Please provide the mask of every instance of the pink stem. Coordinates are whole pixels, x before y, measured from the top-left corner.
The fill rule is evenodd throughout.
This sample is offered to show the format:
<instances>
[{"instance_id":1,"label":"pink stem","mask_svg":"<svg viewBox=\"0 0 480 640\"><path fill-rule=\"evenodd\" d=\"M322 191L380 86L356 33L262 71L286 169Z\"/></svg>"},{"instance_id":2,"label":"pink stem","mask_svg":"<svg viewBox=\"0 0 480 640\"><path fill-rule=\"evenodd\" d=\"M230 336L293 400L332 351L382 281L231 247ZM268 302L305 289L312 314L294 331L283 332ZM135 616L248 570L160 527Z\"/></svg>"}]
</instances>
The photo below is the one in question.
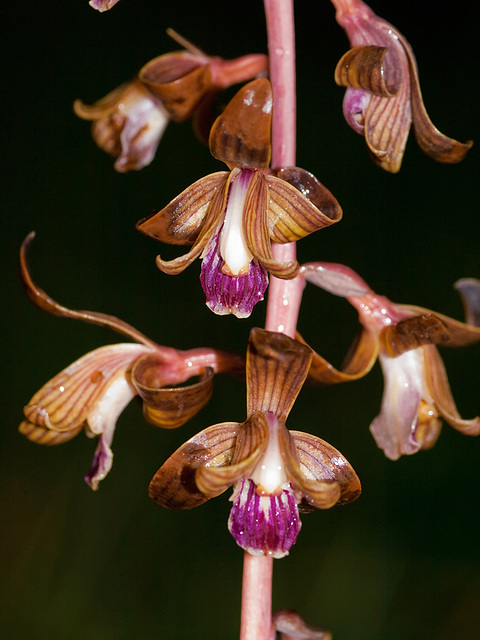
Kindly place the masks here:
<instances>
[{"instance_id":1,"label":"pink stem","mask_svg":"<svg viewBox=\"0 0 480 640\"><path fill-rule=\"evenodd\" d=\"M275 634L272 623L271 605L273 558L269 556L254 556L245 551L244 558L242 593L242 608L240 640L272 640Z\"/></svg>"},{"instance_id":2,"label":"pink stem","mask_svg":"<svg viewBox=\"0 0 480 640\"><path fill-rule=\"evenodd\" d=\"M274 102L272 128L272 169L295 165L296 145L295 47L293 8L293 0L264 0L268 38L270 69L270 78L273 90ZM253 556L245 551L243 577L241 627L240 640L273 640L275 633L272 623L271 610L273 559L267 556ZM266 324L266 330L281 332L294 338L301 295L304 284L303 279L283 280L272 276L269 287ZM273 255L276 260L286 262L296 259L295 242L284 245L273 245Z\"/></svg>"},{"instance_id":3,"label":"pink stem","mask_svg":"<svg viewBox=\"0 0 480 640\"><path fill-rule=\"evenodd\" d=\"M264 0L267 27L270 64L270 77L273 89L274 102L272 128L272 169L295 165L296 147L296 102L295 79L295 46L293 4L292 0ZM290 280L279 279L272 276L269 287L266 323L266 330L281 332L291 337L295 336L298 313L304 282L301 277ZM296 243L282 245L274 244L272 248L275 261L288 262L296 259Z\"/></svg>"}]
</instances>

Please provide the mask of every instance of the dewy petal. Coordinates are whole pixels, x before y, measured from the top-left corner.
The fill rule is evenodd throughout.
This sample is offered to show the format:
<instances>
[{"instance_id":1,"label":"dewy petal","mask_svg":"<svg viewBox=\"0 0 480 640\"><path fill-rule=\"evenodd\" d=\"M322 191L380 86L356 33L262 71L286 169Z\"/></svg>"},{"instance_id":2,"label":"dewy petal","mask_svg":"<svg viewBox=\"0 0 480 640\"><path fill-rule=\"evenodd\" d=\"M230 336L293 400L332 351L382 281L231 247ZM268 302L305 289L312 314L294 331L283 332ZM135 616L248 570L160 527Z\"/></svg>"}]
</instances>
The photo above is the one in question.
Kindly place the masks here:
<instances>
[{"instance_id":1,"label":"dewy petal","mask_svg":"<svg viewBox=\"0 0 480 640\"><path fill-rule=\"evenodd\" d=\"M195 479L197 468L207 465L211 467L227 465L231 462L234 452L236 439L240 424L233 422L226 422L209 427L194 436L180 447L162 466L155 475L149 485L149 496L157 505L170 509L190 509L202 504L212 497L203 493L198 489Z\"/></svg>"},{"instance_id":2,"label":"dewy petal","mask_svg":"<svg viewBox=\"0 0 480 640\"><path fill-rule=\"evenodd\" d=\"M251 332L247 355L247 411L249 415L256 411L266 412L271 411L278 417L287 416L291 409L307 375L312 355L311 349L307 346L282 334L255 328Z\"/></svg>"},{"instance_id":3,"label":"dewy petal","mask_svg":"<svg viewBox=\"0 0 480 640\"><path fill-rule=\"evenodd\" d=\"M384 389L381 412L371 425L370 430L378 445L389 459L396 460L401 456L415 453L421 449L431 448L440 434L441 425L433 391L427 383L426 373L425 348L420 347L393 358L380 354L379 358L384 374Z\"/></svg>"},{"instance_id":4,"label":"dewy petal","mask_svg":"<svg viewBox=\"0 0 480 640\"><path fill-rule=\"evenodd\" d=\"M436 348L432 346L427 346L424 350L425 366L427 379L427 383L435 400L439 412L443 419L452 427L464 434L474 436L480 434L480 416L469 420L462 419L457 409L452 396L447 376L443 362Z\"/></svg>"},{"instance_id":5,"label":"dewy petal","mask_svg":"<svg viewBox=\"0 0 480 640\"><path fill-rule=\"evenodd\" d=\"M211 397L213 390L213 380L214 370L210 367L204 369L198 382L181 387L164 387L168 379L162 379L162 371L165 367L165 361L153 352L142 357L133 366L131 377L133 385L143 401L143 410L145 418L152 424L164 428L176 428L184 424L207 404ZM196 375L193 370L190 375Z\"/></svg>"},{"instance_id":6,"label":"dewy petal","mask_svg":"<svg viewBox=\"0 0 480 640\"><path fill-rule=\"evenodd\" d=\"M33 397L23 411L27 420L36 425L57 431L73 431L85 423L103 396L108 397L117 380L125 377L136 359L151 351L147 346L135 344L118 344L102 347L91 352L76 361L42 387Z\"/></svg>"},{"instance_id":7,"label":"dewy petal","mask_svg":"<svg viewBox=\"0 0 480 640\"><path fill-rule=\"evenodd\" d=\"M295 542L301 527L301 521L299 516L295 492L287 485L279 494L270 496L258 495L255 483L248 479L243 479L237 485L231 498L233 503L228 522L228 528L238 545L252 555L267 555L277 558L285 557Z\"/></svg>"},{"instance_id":8,"label":"dewy petal","mask_svg":"<svg viewBox=\"0 0 480 640\"><path fill-rule=\"evenodd\" d=\"M260 78L252 81L241 88L228 104L224 111L216 120L211 130L209 139L210 151L214 157L224 162L231 168L236 166L258 168L268 168L271 154L271 129L273 94L270 82L267 78Z\"/></svg>"}]
</instances>

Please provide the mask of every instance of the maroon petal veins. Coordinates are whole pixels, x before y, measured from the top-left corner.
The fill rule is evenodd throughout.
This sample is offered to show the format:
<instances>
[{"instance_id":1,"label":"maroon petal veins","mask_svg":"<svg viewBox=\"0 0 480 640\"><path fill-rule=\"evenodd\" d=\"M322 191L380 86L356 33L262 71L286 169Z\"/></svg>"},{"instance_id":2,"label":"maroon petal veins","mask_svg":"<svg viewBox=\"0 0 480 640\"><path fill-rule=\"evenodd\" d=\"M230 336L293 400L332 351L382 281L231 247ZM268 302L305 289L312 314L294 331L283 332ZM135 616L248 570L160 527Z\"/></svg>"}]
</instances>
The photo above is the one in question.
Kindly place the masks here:
<instances>
[{"instance_id":1,"label":"maroon petal veins","mask_svg":"<svg viewBox=\"0 0 480 640\"><path fill-rule=\"evenodd\" d=\"M230 532L239 546L253 555L269 555L275 558L281 558L287 555L295 542L301 527L301 523L294 491L287 485L278 495L268 496L258 496L255 483L247 479L243 479L235 488L231 499L233 503L228 522L228 527Z\"/></svg>"}]
</instances>

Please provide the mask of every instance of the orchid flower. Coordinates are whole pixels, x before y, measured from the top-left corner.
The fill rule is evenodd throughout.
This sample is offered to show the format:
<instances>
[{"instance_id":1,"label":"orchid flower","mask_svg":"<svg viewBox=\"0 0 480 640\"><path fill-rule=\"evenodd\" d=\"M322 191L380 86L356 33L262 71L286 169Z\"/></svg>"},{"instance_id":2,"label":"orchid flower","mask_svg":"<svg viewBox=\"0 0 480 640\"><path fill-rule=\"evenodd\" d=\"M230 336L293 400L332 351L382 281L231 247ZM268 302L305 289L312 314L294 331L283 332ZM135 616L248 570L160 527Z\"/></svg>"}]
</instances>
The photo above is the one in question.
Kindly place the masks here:
<instances>
[{"instance_id":1,"label":"orchid flower","mask_svg":"<svg viewBox=\"0 0 480 640\"><path fill-rule=\"evenodd\" d=\"M472 142L461 143L442 134L435 128L425 109L420 88L416 60L410 44L391 24L379 17L361 0L331 0L337 9L336 20L345 30L353 48L341 58L335 71L335 80L338 85L347 87L343 105L344 114L348 124L358 133L364 136L375 163L387 171L395 173L400 169L412 119L416 140L424 153L435 161L446 163L456 163L461 161L472 146Z\"/></svg>"},{"instance_id":2,"label":"orchid flower","mask_svg":"<svg viewBox=\"0 0 480 640\"><path fill-rule=\"evenodd\" d=\"M174 428L182 425L206 405L212 394L214 372L242 370L244 359L222 352L205 349L182 351L158 345L129 325L115 317L95 312L70 310L54 301L32 281L26 261L26 251L35 234L30 234L22 245L20 259L22 280L29 298L39 307L53 314L108 327L132 339L133 343L116 344L100 347L78 359L44 385L32 398L24 409L25 419L19 427L20 432L36 443L48 445L58 444L68 441L84 429L89 437L99 437L92 466L85 479L94 491L111 468L113 455L111 445L118 417L129 402L138 394L142 400L145 418L154 425L165 428ZM195 376L199 377L198 381L185 386L177 386Z\"/></svg>"},{"instance_id":3,"label":"orchid flower","mask_svg":"<svg viewBox=\"0 0 480 640\"><path fill-rule=\"evenodd\" d=\"M354 501L360 493L360 481L347 460L333 447L315 436L286 429L285 422L308 372L312 356L311 348L284 335L256 328L252 330L247 353L247 419L244 423L226 422L212 426L194 436L178 449L161 467L150 483L149 495L160 506L171 509L189 509L200 505L233 485L232 506L228 527L238 545L253 555L271 555L277 558L287 555L301 528L299 513Z\"/></svg>"},{"instance_id":4,"label":"orchid flower","mask_svg":"<svg viewBox=\"0 0 480 640\"><path fill-rule=\"evenodd\" d=\"M90 0L89 5L100 12L104 12L109 10L120 0Z\"/></svg>"},{"instance_id":5,"label":"orchid flower","mask_svg":"<svg viewBox=\"0 0 480 640\"><path fill-rule=\"evenodd\" d=\"M432 447L440 434L442 419L462 433L469 435L480 435L480 417L464 421L459 414L452 396L443 362L435 345L455 347L467 345L480 341L480 280L462 279L455 285L462 296L466 310L467 324L420 307L393 303L385 297L377 295L354 271L342 265L327 263L310 263L302 266L301 272L304 278L334 294L344 297L357 309L362 327L360 337L353 347L342 370L337 370L317 354L314 355L310 372L311 379L328 384L356 379L364 375L370 370L378 356L383 371L385 384L380 415L371 424L370 429L378 445L389 459L395 460L401 456Z\"/></svg>"},{"instance_id":6,"label":"orchid flower","mask_svg":"<svg viewBox=\"0 0 480 640\"><path fill-rule=\"evenodd\" d=\"M206 126L203 122L212 97L221 89L254 76L266 70L267 58L264 54L252 54L228 61L217 57L209 57L170 28L168 34L187 48L183 51L171 52L155 58L145 64L133 80L123 84L92 105L86 105L80 100L74 101L74 111L80 118L93 121L92 136L99 147L117 159L113 167L120 173L141 169L152 162L160 140L169 121L182 122L194 115L196 129L200 136L205 127L209 128L211 120Z\"/></svg>"},{"instance_id":7,"label":"orchid flower","mask_svg":"<svg viewBox=\"0 0 480 640\"><path fill-rule=\"evenodd\" d=\"M329 226L341 218L342 212L335 198L313 175L297 167L281 168L274 176L268 167L271 153L271 124L273 100L270 82L265 78L252 81L237 93L214 123L210 135L210 148L212 155L226 163L230 170L214 173L202 178L186 189L163 209L151 217L138 223L137 228L146 235L170 244L193 244L189 253L167 262L158 255L156 263L159 269L168 274L179 274L197 258L202 258L201 280L209 309L220 315L232 313L238 317L248 317L256 303L262 299L268 283L268 272L279 278L289 279L295 277L300 269L296 260L280 264L273 257L271 242L283 244L298 240L316 230Z\"/></svg>"}]
</instances>

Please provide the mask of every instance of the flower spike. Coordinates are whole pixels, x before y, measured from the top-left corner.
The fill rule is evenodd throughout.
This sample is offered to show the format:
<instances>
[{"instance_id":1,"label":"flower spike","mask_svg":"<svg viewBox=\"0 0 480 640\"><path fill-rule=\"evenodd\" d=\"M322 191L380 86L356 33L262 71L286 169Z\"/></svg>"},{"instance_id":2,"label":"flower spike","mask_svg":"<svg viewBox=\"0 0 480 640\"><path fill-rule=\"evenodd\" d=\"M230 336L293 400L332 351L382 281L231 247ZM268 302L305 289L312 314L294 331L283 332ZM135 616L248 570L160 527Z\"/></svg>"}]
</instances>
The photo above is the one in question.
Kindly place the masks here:
<instances>
[{"instance_id":1,"label":"flower spike","mask_svg":"<svg viewBox=\"0 0 480 640\"><path fill-rule=\"evenodd\" d=\"M338 85L346 87L343 109L347 123L358 133L364 136L370 152L376 164L385 170L394 173L399 172L412 120L416 140L423 152L432 159L444 163L458 163L463 159L472 145L471 141L461 143L439 132L428 117L421 93L415 56L407 40L390 24L378 16L361 0L332 0L337 9L337 21L345 29L353 48L340 59L335 71L335 80Z\"/></svg>"},{"instance_id":2,"label":"flower spike","mask_svg":"<svg viewBox=\"0 0 480 640\"><path fill-rule=\"evenodd\" d=\"M167 262L158 255L156 264L164 273L179 274L197 258L202 258L201 280L209 308L219 315L232 313L238 317L249 317L256 302L262 300L268 283L268 273L282 279L291 279L297 275L300 265L295 261L280 263L273 258L272 242L283 244L296 241L316 230L324 228L340 220L343 212L333 195L311 174L297 167L281 168L274 176L268 168L271 152L271 123L273 100L270 82L264 78L251 81L239 91L213 125L210 136L210 149L213 155L226 163L231 171L211 174L197 181L156 214L138 223L137 230L165 243L193 245L188 254Z\"/></svg>"},{"instance_id":3,"label":"flower spike","mask_svg":"<svg viewBox=\"0 0 480 640\"><path fill-rule=\"evenodd\" d=\"M480 342L480 281L471 278L459 281L456 286L462 294L468 323L460 322L420 307L396 304L372 291L357 274L345 266L331 263L312 263L302 266L301 272L304 278L334 294L344 297L357 309L362 327L360 339L353 345L343 369L339 371L315 353L309 375L311 380L325 384L337 383L355 379L367 373L378 356L384 375L385 386L380 415L371 424L370 429L378 445L387 457L394 460L401 456L432 447L440 434L442 419L455 429L467 435L480 435L480 417L464 421L459 414L454 402L443 363L436 346L458 347Z\"/></svg>"},{"instance_id":4,"label":"flower spike","mask_svg":"<svg viewBox=\"0 0 480 640\"><path fill-rule=\"evenodd\" d=\"M233 485L232 506L228 526L238 545L254 555L271 555L278 558L287 555L301 528L299 513L354 501L360 495L360 483L351 466L337 450L319 438L285 428L285 421L307 375L312 355L310 348L284 335L259 329L252 329L247 355L247 419L244 423L226 422L212 426L195 435L177 450L156 473L149 486L149 496L160 506L171 509L191 509L220 494Z\"/></svg>"},{"instance_id":5,"label":"flower spike","mask_svg":"<svg viewBox=\"0 0 480 640\"><path fill-rule=\"evenodd\" d=\"M52 445L68 441L84 429L89 437L98 437L98 443L91 469L84 480L95 490L111 468L113 456L111 445L117 421L124 408L138 394L142 400L145 416L150 423L163 428L175 428L182 425L205 406L212 394L214 372L226 372L237 373L243 370L243 359L225 352L203 349L181 351L158 345L126 323L112 316L95 312L71 310L54 301L32 281L25 254L35 234L31 233L23 243L20 253L20 274L29 299L40 308L52 314L108 327L132 339L134 343L116 344L101 347L81 357L44 385L32 398L24 410L25 419L18 428L27 438L39 444ZM200 381L184 386L177 386L198 375Z\"/></svg>"}]
</instances>

